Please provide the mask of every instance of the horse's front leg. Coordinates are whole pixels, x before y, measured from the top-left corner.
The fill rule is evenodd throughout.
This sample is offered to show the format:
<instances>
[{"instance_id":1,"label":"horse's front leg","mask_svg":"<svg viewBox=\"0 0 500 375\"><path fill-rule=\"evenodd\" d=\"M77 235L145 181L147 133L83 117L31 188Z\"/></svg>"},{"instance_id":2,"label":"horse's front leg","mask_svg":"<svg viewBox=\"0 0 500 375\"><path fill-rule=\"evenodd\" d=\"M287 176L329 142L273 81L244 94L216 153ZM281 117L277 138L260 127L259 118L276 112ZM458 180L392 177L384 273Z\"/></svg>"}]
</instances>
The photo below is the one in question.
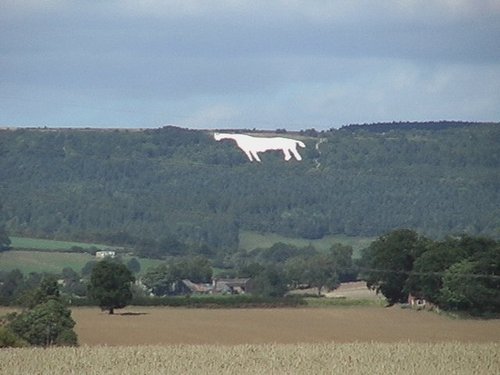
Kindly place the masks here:
<instances>
[{"instance_id":1,"label":"horse's front leg","mask_svg":"<svg viewBox=\"0 0 500 375\"><path fill-rule=\"evenodd\" d=\"M291 158L290 150L286 148L283 148L282 150L284 155L284 159L287 161L289 161Z\"/></svg>"}]
</instances>

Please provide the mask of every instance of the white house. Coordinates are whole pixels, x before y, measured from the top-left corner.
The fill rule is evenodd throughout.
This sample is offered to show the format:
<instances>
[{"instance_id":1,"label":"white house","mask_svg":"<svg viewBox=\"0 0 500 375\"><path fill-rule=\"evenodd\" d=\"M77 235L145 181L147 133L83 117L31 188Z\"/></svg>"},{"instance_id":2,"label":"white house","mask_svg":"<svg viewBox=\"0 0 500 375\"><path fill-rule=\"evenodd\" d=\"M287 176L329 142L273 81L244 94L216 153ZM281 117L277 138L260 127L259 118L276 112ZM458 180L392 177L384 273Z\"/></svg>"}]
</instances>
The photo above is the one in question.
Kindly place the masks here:
<instances>
[{"instance_id":1,"label":"white house","mask_svg":"<svg viewBox=\"0 0 500 375\"><path fill-rule=\"evenodd\" d=\"M115 251L111 250L104 250L100 251L97 251L95 255L97 259L103 259L107 257L114 258L116 255Z\"/></svg>"}]
</instances>

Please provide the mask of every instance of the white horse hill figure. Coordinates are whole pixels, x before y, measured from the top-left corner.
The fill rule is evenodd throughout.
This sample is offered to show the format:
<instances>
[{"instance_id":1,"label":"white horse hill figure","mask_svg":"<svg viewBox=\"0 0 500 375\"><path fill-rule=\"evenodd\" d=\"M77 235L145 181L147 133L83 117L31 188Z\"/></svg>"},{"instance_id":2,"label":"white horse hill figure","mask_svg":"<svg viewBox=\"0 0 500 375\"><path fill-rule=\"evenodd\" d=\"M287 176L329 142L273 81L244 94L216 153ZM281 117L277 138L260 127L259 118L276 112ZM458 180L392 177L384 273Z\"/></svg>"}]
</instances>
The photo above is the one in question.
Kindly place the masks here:
<instances>
[{"instance_id":1,"label":"white horse hill figure","mask_svg":"<svg viewBox=\"0 0 500 375\"><path fill-rule=\"evenodd\" d=\"M219 141L225 139L230 139L234 140L239 148L244 151L244 152L250 161L257 160L255 161L262 162L258 154L258 153L270 150L280 150L283 152L285 161L289 161L293 155L297 161L303 160L297 150L297 146L304 148L306 147L303 142L294 139L281 137L257 137L241 134L214 133L215 140Z\"/></svg>"}]
</instances>

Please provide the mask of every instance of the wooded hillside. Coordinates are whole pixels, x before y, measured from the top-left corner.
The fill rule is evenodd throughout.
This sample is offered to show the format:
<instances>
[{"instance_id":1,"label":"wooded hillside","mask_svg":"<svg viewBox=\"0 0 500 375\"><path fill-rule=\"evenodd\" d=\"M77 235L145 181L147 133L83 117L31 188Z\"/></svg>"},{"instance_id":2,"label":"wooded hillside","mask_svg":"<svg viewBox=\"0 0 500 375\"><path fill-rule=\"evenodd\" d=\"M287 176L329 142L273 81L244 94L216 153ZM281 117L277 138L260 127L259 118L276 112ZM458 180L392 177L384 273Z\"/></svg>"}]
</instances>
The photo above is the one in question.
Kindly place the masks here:
<instances>
[{"instance_id":1,"label":"wooded hillside","mask_svg":"<svg viewBox=\"0 0 500 375\"><path fill-rule=\"evenodd\" d=\"M5 222L8 232L32 236L110 241L120 243L148 237L158 239L168 234L180 240L227 249L237 246L239 229L272 232L311 239L330 234L376 236L396 228L410 228L431 237L460 233L498 237L500 233L500 124L443 123L401 123L348 126L340 129L320 132L309 130L294 134L281 130L279 135L300 138L308 147L300 150L304 160L284 162L281 153L269 152L261 155L263 163L251 163L232 141L215 142L210 131L199 131L170 127L152 130L34 129L0 130L0 223Z\"/></svg>"}]
</instances>

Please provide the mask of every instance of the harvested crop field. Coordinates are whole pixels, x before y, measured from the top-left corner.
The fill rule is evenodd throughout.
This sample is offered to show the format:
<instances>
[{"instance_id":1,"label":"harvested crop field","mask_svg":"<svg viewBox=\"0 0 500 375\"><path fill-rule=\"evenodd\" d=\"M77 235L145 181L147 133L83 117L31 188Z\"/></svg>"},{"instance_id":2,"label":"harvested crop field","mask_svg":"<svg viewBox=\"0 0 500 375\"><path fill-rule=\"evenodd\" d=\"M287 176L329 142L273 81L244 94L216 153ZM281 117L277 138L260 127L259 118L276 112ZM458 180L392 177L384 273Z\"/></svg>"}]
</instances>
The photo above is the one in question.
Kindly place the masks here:
<instances>
[{"instance_id":1,"label":"harvested crop field","mask_svg":"<svg viewBox=\"0 0 500 375\"><path fill-rule=\"evenodd\" d=\"M197 309L145 307L129 307L112 316L95 308L73 308L73 317L77 323L76 328L80 344L118 346L149 345L214 344L229 345L278 343L283 344L336 342L341 343L364 342L381 342L385 343L408 342L432 343L439 342L460 342L465 343L500 342L500 320L463 320L453 319L430 312L406 310L395 307L390 308L372 307L314 308L262 309Z\"/></svg>"}]
</instances>

